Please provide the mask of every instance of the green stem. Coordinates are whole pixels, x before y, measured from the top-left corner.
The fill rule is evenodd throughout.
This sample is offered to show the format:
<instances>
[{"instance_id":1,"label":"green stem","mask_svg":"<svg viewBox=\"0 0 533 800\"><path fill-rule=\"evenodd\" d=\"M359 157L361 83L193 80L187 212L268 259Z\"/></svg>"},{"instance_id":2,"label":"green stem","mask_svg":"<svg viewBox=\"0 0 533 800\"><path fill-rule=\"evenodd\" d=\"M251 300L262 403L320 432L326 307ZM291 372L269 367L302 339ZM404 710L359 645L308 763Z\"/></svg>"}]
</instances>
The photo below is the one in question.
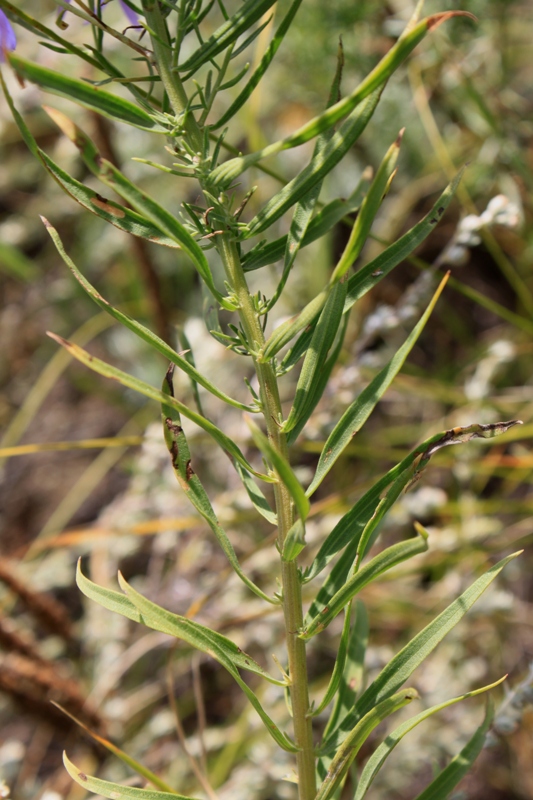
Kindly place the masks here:
<instances>
[{"instance_id":1,"label":"green stem","mask_svg":"<svg viewBox=\"0 0 533 800\"><path fill-rule=\"evenodd\" d=\"M151 40L157 68L174 113L178 117L184 113L188 105L188 98L178 74L172 68L172 47L167 27L159 5L158 0L142 0L144 14L151 36ZM199 127L193 115L190 111L185 117L184 126L191 140L191 144L200 152L202 148L202 136Z\"/></svg>"},{"instance_id":2,"label":"green stem","mask_svg":"<svg viewBox=\"0 0 533 800\"><path fill-rule=\"evenodd\" d=\"M297 636L303 625L303 615L300 578L296 561L282 563L282 592L289 666L290 688L295 740L300 749L297 756L299 800L313 800L316 793L315 760L309 704L308 682L305 643ZM260 360L265 341L259 318L252 301L242 268L236 246L229 234L217 236L217 247L223 262L228 280L238 302L238 312L251 352L257 374L267 433L271 443L287 461L288 449L285 434L279 429L282 413L276 375L271 363ZM294 521L294 511L290 496L284 484L280 482L274 486L276 508L278 519L278 546L281 553L285 538Z\"/></svg>"}]
</instances>

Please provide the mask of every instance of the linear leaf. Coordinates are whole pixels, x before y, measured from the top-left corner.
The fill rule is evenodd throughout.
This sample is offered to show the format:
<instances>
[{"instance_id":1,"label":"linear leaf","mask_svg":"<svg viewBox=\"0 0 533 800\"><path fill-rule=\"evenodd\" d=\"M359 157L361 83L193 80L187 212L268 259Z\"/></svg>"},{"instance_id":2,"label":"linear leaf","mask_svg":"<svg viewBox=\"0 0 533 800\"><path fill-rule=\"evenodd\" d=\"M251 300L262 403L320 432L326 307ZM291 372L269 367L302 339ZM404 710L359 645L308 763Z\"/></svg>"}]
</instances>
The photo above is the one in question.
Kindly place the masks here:
<instances>
[{"instance_id":1,"label":"linear leaf","mask_svg":"<svg viewBox=\"0 0 533 800\"><path fill-rule=\"evenodd\" d=\"M305 521L309 512L310 504L301 485L288 462L275 448L259 428L251 419L247 419L253 440L260 451L272 465L278 474L280 479L286 486L294 502L299 515L302 521Z\"/></svg>"},{"instance_id":2,"label":"linear leaf","mask_svg":"<svg viewBox=\"0 0 533 800\"><path fill-rule=\"evenodd\" d=\"M105 377L110 378L135 391L161 404L166 402L187 418L194 422L213 437L218 444L250 472L268 482L273 482L269 477L255 471L248 462L236 444L209 420L186 406L175 398L170 398L154 387L137 378L126 373L89 354L79 346L48 331L49 336L62 346L75 358L86 366Z\"/></svg>"},{"instance_id":3,"label":"linear leaf","mask_svg":"<svg viewBox=\"0 0 533 800\"><path fill-rule=\"evenodd\" d=\"M320 183L342 159L360 137L370 120L378 103L382 90L377 90L343 122L338 131L333 134L326 145L301 172L268 201L258 214L249 222L245 238L253 236L267 229L291 207L316 185Z\"/></svg>"},{"instance_id":4,"label":"linear leaf","mask_svg":"<svg viewBox=\"0 0 533 800\"><path fill-rule=\"evenodd\" d=\"M403 134L403 129L395 141L388 150L379 167L354 223L349 239L339 261L334 270L330 280L332 284L340 280L352 266L358 258L367 239L373 222L388 189L395 170Z\"/></svg>"},{"instance_id":5,"label":"linear leaf","mask_svg":"<svg viewBox=\"0 0 533 800\"><path fill-rule=\"evenodd\" d=\"M177 792L164 792L148 789L125 786L107 781L88 775L77 768L68 758L65 752L63 754L63 762L65 767L71 778L86 790L113 800L122 800L122 798L130 800L177 800L191 800L191 799Z\"/></svg>"},{"instance_id":6,"label":"linear leaf","mask_svg":"<svg viewBox=\"0 0 533 800\"><path fill-rule=\"evenodd\" d=\"M274 5L275 0L246 0L235 14L227 20L182 64L178 68L180 72L193 72L213 58L237 39L243 33L247 32L253 24L259 20L267 10Z\"/></svg>"},{"instance_id":7,"label":"linear leaf","mask_svg":"<svg viewBox=\"0 0 533 800\"><path fill-rule=\"evenodd\" d=\"M169 361L176 365L194 381L202 386L212 394L230 405L242 410L254 412L254 409L229 397L201 374L190 362L175 351L154 333L137 321L115 308L107 301L98 292L80 272L65 251L63 244L57 232L45 218L41 217L59 253L84 291L93 299L96 304L124 326L134 332L137 336L150 345Z\"/></svg>"},{"instance_id":8,"label":"linear leaf","mask_svg":"<svg viewBox=\"0 0 533 800\"><path fill-rule=\"evenodd\" d=\"M191 465L191 458L188 443L181 424L181 418L178 411L167 403L162 403L162 412L163 428L166 443L177 479L190 502L207 523L216 537L232 568L249 589L266 601L274 604L278 602L267 595L252 581L246 576L241 567L233 547L225 531L220 524L202 484ZM174 394L172 377L173 367L168 370L163 386L163 393L173 398Z\"/></svg>"},{"instance_id":9,"label":"linear leaf","mask_svg":"<svg viewBox=\"0 0 533 800\"><path fill-rule=\"evenodd\" d=\"M358 210L369 185L368 171L362 177L353 193L346 199L338 198L325 205L321 210L311 221L302 239L300 247L304 247L323 236L328 232L346 216L352 214ZM286 235L270 243L262 243L253 248L244 256L242 261L243 269L247 272L261 268L282 259L287 245L288 236Z\"/></svg>"},{"instance_id":10,"label":"linear leaf","mask_svg":"<svg viewBox=\"0 0 533 800\"><path fill-rule=\"evenodd\" d=\"M9 105L14 119L27 146L34 156L41 161L51 176L62 188L69 195L87 210L118 228L130 234L144 238L155 243L174 248L178 246L175 240L164 235L162 231L138 213L102 196L75 179L59 167L37 144L29 129L15 107L0 73L0 80L4 94ZM59 117L59 112L54 110L54 114Z\"/></svg>"},{"instance_id":11,"label":"linear leaf","mask_svg":"<svg viewBox=\"0 0 533 800\"><path fill-rule=\"evenodd\" d=\"M419 530L419 536L408 540L397 543L386 549L373 558L370 562L360 569L345 582L332 597L327 606L317 616L308 616L304 623L304 628L299 638L308 640L322 631L363 588L384 572L392 568L403 561L427 550L427 535Z\"/></svg>"},{"instance_id":12,"label":"linear leaf","mask_svg":"<svg viewBox=\"0 0 533 800\"><path fill-rule=\"evenodd\" d=\"M463 777L468 773L484 746L487 733L494 717L494 706L489 697L485 717L483 722L462 750L425 790L417 796L416 800L445 800Z\"/></svg>"},{"instance_id":13,"label":"linear leaf","mask_svg":"<svg viewBox=\"0 0 533 800\"><path fill-rule=\"evenodd\" d=\"M151 197L136 186L114 165L102 157L90 137L67 117L56 110L51 116L62 131L77 147L84 162L94 175L123 198L159 230L175 242L189 255L201 277L213 295L224 308L234 311L234 306L224 298L216 288L208 262L202 249L184 226L171 214Z\"/></svg>"},{"instance_id":14,"label":"linear leaf","mask_svg":"<svg viewBox=\"0 0 533 800\"><path fill-rule=\"evenodd\" d=\"M345 607L345 617L334 666L328 686L320 703L312 712L312 716L317 716L326 708L336 695L342 680L347 658L350 640L352 609L352 602Z\"/></svg>"},{"instance_id":15,"label":"linear leaf","mask_svg":"<svg viewBox=\"0 0 533 800\"><path fill-rule=\"evenodd\" d=\"M347 649L346 661L340 683L339 689L334 706L324 731L324 739L328 738L331 733L343 720L355 704L355 699L363 684L364 666L365 657L369 634L369 627L368 616L364 603L358 598L355 602L355 618L351 628Z\"/></svg>"},{"instance_id":16,"label":"linear leaf","mask_svg":"<svg viewBox=\"0 0 533 800\"><path fill-rule=\"evenodd\" d=\"M252 503L258 512L273 525L277 527L278 524L277 515L272 509L265 496L247 471L242 468L240 464L236 462L235 466L243 484Z\"/></svg>"},{"instance_id":17,"label":"linear leaf","mask_svg":"<svg viewBox=\"0 0 533 800\"><path fill-rule=\"evenodd\" d=\"M337 524L323 543L313 563L306 574L306 581L311 580L326 566L336 553L348 545L357 547L361 533L379 505L381 493L389 486L408 472L411 478L417 478L428 463L432 455L444 446L462 443L477 438L490 438L501 434L518 424L523 424L518 419L505 422L500 422L487 426L475 424L462 428L456 428L434 434L419 445L366 492Z\"/></svg>"},{"instance_id":18,"label":"linear leaf","mask_svg":"<svg viewBox=\"0 0 533 800\"><path fill-rule=\"evenodd\" d=\"M234 116L245 103L251 95L270 65L290 26L301 4L302 0L293 0L292 4L277 29L271 41L254 72L250 77L246 85L241 91L237 97L217 122L210 126L210 129L214 131L223 126Z\"/></svg>"},{"instance_id":19,"label":"linear leaf","mask_svg":"<svg viewBox=\"0 0 533 800\"><path fill-rule=\"evenodd\" d=\"M329 436L321 453L315 474L306 494L310 497L331 469L344 450L366 421L379 401L402 367L406 359L420 335L448 279L447 274L441 282L423 316L388 364L383 368L345 412Z\"/></svg>"},{"instance_id":20,"label":"linear leaf","mask_svg":"<svg viewBox=\"0 0 533 800\"><path fill-rule=\"evenodd\" d=\"M428 17L413 27L407 28L396 43L356 89L325 112L311 120L289 136L258 151L243 157L234 158L217 168L212 176L213 180L223 188L231 184L244 170L270 155L274 155L286 149L301 145L333 126L341 119L349 114L370 95L382 87L415 47L421 42L428 32L446 20L454 16L461 15L476 19L470 13L457 11L459 12L446 12ZM258 228L253 233L259 233Z\"/></svg>"},{"instance_id":21,"label":"linear leaf","mask_svg":"<svg viewBox=\"0 0 533 800\"><path fill-rule=\"evenodd\" d=\"M472 584L468 589L433 620L402 649L398 652L356 702L354 709L347 715L342 724L325 744L324 750L330 752L336 750L343 737L354 724L385 698L390 697L410 676L413 672L428 656L442 640L458 623L481 595L509 562L518 556L523 551L519 551L505 558L492 567Z\"/></svg>"},{"instance_id":22,"label":"linear leaf","mask_svg":"<svg viewBox=\"0 0 533 800\"><path fill-rule=\"evenodd\" d=\"M338 360L340 352L342 348L349 319L348 315L344 315L337 333L336 341L314 382L312 390L309 395L304 414L300 416L298 421L287 437L287 442L289 446L295 441L301 432L323 395L330 378L332 372ZM284 360L283 369L287 369L287 365L290 365L290 359Z\"/></svg>"},{"instance_id":23,"label":"linear leaf","mask_svg":"<svg viewBox=\"0 0 533 800\"><path fill-rule=\"evenodd\" d=\"M372 754L366 763L359 779L353 800L363 800L369 787L381 768L386 759L405 735L426 719L444 709L456 703L490 690L501 684L506 676L491 684L456 697L427 709L403 723L390 733L382 743Z\"/></svg>"},{"instance_id":24,"label":"linear leaf","mask_svg":"<svg viewBox=\"0 0 533 800\"><path fill-rule=\"evenodd\" d=\"M329 351L334 342L342 317L346 291L346 281L335 285L329 295L321 313L303 363L296 389L294 402L287 419L283 424L282 428L285 433L289 433L303 418L307 420L312 410L312 405L315 394L316 383L321 382L321 374Z\"/></svg>"},{"instance_id":25,"label":"linear leaf","mask_svg":"<svg viewBox=\"0 0 533 800\"><path fill-rule=\"evenodd\" d=\"M436 226L453 198L465 169L463 167L446 188L430 211L424 218L393 244L388 247L379 255L349 278L345 308L346 313L356 302L385 277L400 263L406 258L423 242Z\"/></svg>"},{"instance_id":26,"label":"linear leaf","mask_svg":"<svg viewBox=\"0 0 533 800\"><path fill-rule=\"evenodd\" d=\"M213 639L213 632L208 629L198 630L204 627L194 623L195 627L191 634L190 625L191 621L173 614L151 602L133 589L122 577L119 572L119 582L124 592L141 613L142 621L147 626L181 638L210 655L229 671L263 721L267 730L277 743L285 750L289 752L296 752L297 748L287 736L281 731L264 710L258 698L241 677L236 666L240 662L251 663L252 659L242 652L234 643L219 634ZM269 676L262 674L277 685L286 685L281 681L276 681ZM218 643L218 637L226 641L223 646Z\"/></svg>"},{"instance_id":27,"label":"linear leaf","mask_svg":"<svg viewBox=\"0 0 533 800\"><path fill-rule=\"evenodd\" d=\"M18 75L22 78L38 85L45 90L58 94L114 120L120 121L144 130L167 134L168 130L162 126L148 113L132 102L87 83L41 66L14 54L9 54L9 62Z\"/></svg>"},{"instance_id":28,"label":"linear leaf","mask_svg":"<svg viewBox=\"0 0 533 800\"><path fill-rule=\"evenodd\" d=\"M78 587L83 594L104 607L129 619L185 641L191 646L219 660L219 655L235 669L244 669L254 673L276 685L285 685L267 674L256 661L241 650L228 638L188 618L173 614L146 600L150 607L140 608L138 599L139 595L135 592L135 598L130 598L133 591L130 586L128 595L96 584L86 577L81 570L81 558L77 566L76 580Z\"/></svg>"},{"instance_id":29,"label":"linear leaf","mask_svg":"<svg viewBox=\"0 0 533 800\"><path fill-rule=\"evenodd\" d=\"M343 741L331 763L316 796L316 800L328 800L340 784L362 745L377 725L389 716L419 697L415 689L407 688L378 703L361 719L357 723Z\"/></svg>"},{"instance_id":30,"label":"linear leaf","mask_svg":"<svg viewBox=\"0 0 533 800\"><path fill-rule=\"evenodd\" d=\"M266 361L271 359L281 349L295 336L315 319L322 309L327 299L329 292L328 290L323 290L305 306L303 310L297 315L278 326L273 332L267 341L263 349L262 360Z\"/></svg>"}]
</instances>

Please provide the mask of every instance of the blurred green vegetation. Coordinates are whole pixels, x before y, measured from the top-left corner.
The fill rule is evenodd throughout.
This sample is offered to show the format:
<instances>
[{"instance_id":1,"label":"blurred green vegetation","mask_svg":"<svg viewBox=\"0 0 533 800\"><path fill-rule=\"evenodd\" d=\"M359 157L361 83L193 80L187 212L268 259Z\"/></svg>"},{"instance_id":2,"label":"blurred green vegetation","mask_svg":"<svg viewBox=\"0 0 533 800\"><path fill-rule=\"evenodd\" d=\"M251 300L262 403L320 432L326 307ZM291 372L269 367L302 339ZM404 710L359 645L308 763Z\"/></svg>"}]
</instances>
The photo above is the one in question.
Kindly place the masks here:
<instances>
[{"instance_id":1,"label":"blurred green vegetation","mask_svg":"<svg viewBox=\"0 0 533 800\"><path fill-rule=\"evenodd\" d=\"M415 678L427 705L509 673L511 687L525 675L533 653L531 523L533 508L532 402L533 304L531 187L533 182L532 8L526 0L476 0L428 2L428 13L460 7L477 15L479 23L455 19L426 40L387 88L370 128L326 188L326 196L347 195L366 166L376 167L401 128L405 127L399 170L374 229L375 239L363 254L363 262L420 219L457 168L469 162L457 200L415 258L401 265L355 309L340 367L305 439L293 457L306 477L333 422L404 335L409 304L417 311L426 296L421 277L429 264L452 271L452 280L402 374L315 498L310 535L315 545L369 484L429 434L455 425L518 418L525 422L491 447L475 444L438 453L420 483L400 502L383 535L395 538L419 519L430 531L429 553L362 594L371 620L370 675L493 559L524 546L524 552ZM72 258L102 294L176 344L177 327L184 324L198 362L208 365L223 385L243 385L232 358L209 339L201 320L202 300L192 267L173 251L134 241L78 208L30 157L4 104L0 106L0 420L3 448L35 444L37 453L3 457L0 488L2 565L67 609L76 626L69 636L57 621L46 629L35 609L3 581L0 623L32 643L28 659L39 669L37 654L56 663L60 681L72 680L95 711L84 718L94 729L98 725L133 755L186 791L198 792L176 738L165 682L168 642L157 634L134 631L125 622L82 602L72 582L76 557L87 556L94 580L110 583L118 567L148 593L157 588L173 609L213 622L215 616L253 656L267 660L278 649L281 634L224 572L224 560L174 488L157 428L158 409L70 362L44 334L47 329L89 344L93 353L158 385L165 366L131 336L103 318L66 272L38 217L44 213L57 227ZM386 51L414 8L410 0L324 3L306 0L264 83L239 117L241 130L232 143L246 151L282 135L324 107L341 35L346 63L343 85L351 88ZM204 661L190 673L186 650L175 650L175 689L189 747L202 758L201 729L214 784L222 797L286 798L294 795L290 783L280 782L289 765L277 761L220 670ZM0 633L2 671L18 675L19 693L2 683L0 765L15 797L81 798L60 766L59 753L67 741L74 761L90 771L106 757L48 704L51 697L81 717L84 708L52 681L44 686L33 673L24 683L8 635ZM107 152L172 210L185 200L183 183L131 161L132 156L156 159L160 144L142 132L123 131L32 87L21 88L3 67L17 103L41 146L76 177L93 185L75 151L40 108L42 101L69 110ZM482 709L473 703L456 706L404 741L368 796L401 800L414 796L478 725ZM485 752L455 798L525 800L533 796L532 717L527 713L493 749ZM259 575L275 568L265 550L265 530L252 514L227 469L198 433L194 435L195 456L242 557ZM302 251L284 314L301 307L323 281L349 232L340 225L328 242ZM462 263L450 251L462 217L481 214L497 195L505 195L516 210L516 224L491 224L462 252ZM316 693L327 680L339 631L333 625L311 651ZM18 27L20 51L56 68L76 69L72 59L45 49ZM38 453L40 443L108 439L108 446ZM271 165L290 178L304 157L296 150ZM112 781L129 777L119 761L108 758L101 774ZM235 439L244 436L237 412L217 420ZM278 185L256 173L263 200ZM90 35L86 28L70 20L70 32L81 43ZM42 13L53 26L55 4L42 1ZM200 682L207 716L197 713ZM108 12L121 25L117 3Z\"/></svg>"}]
</instances>

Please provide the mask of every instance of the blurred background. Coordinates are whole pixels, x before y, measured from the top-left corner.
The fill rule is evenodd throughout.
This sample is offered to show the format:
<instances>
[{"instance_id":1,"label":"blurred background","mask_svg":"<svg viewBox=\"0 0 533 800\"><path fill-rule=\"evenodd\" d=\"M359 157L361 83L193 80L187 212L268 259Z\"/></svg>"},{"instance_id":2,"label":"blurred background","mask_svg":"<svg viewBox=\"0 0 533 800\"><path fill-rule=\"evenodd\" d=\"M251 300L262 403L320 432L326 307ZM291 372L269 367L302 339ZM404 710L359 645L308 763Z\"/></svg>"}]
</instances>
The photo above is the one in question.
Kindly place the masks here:
<instances>
[{"instance_id":1,"label":"blurred background","mask_svg":"<svg viewBox=\"0 0 533 800\"><path fill-rule=\"evenodd\" d=\"M49 329L153 384L160 385L166 364L94 306L69 274L38 217L43 213L57 228L72 259L100 292L181 350L186 335L200 369L234 396L246 400L249 366L210 337L202 317L203 299L193 267L177 252L131 238L83 210L55 184L28 151L4 101L0 100L0 753L3 797L77 800L86 796L60 765L62 749L87 773L140 786L132 771L50 702L58 703L96 734L107 737L184 793L202 797L189 758L208 764L211 784L220 798L293 798L290 760L274 748L227 674L207 660L84 599L73 582L77 558L97 583L114 585L117 570L160 605L218 628L272 670L271 653L284 657L280 622L227 571L224 556L175 483L163 442L157 406L72 362L44 333ZM364 264L423 217L460 166L469 164L455 200L430 238L355 307L338 368L319 408L291 455L301 481L308 482L326 436L351 400L395 351L426 306L438 273L451 269L451 279L426 329L392 388L316 495L309 527L311 553L367 487L429 435L453 426L521 418L523 422L493 444L477 442L437 453L421 480L397 505L383 529L383 537L411 535L413 520L430 530L429 552L393 571L361 594L371 620L366 681L370 680L402 645L497 559L525 548L413 677L423 700L415 712L509 674L505 688L493 693L499 710L491 741L452 798L506 800L533 798L533 674L532 558L533 252L531 193L533 178L532 6L525 0L427 1L426 13L459 8L476 14L478 22L455 18L426 39L389 83L371 124L344 163L327 179L323 198L349 196L367 166L377 167L390 144L405 126L398 171L361 259ZM345 56L344 91L350 91L390 47L415 8L411 0L306 2L253 101L232 123L228 141L249 152L286 134L325 107L341 35ZM113 124L29 84L22 88L3 64L10 92L40 146L73 176L97 188L72 147L40 106L46 102L72 116L98 142L99 149L172 210L198 199L189 184L130 159L162 160L161 139ZM368 793L372 800L412 799L467 741L483 717L483 697L451 707L405 737ZM257 518L230 465L192 425L189 434L195 465L247 571L274 592L277 562L269 524ZM327 239L302 250L278 315L294 314L322 287L350 232L341 223ZM313 695L320 698L333 665L340 629L334 624L309 646ZM17 25L18 52L54 69L92 76ZM239 413L205 397L206 412L246 451L249 442ZM305 165L311 151L298 147L269 165L287 180ZM257 171L250 216L281 184ZM280 265L251 273L251 286L273 293ZM64 34L82 44L92 39L89 27L68 14ZM262 698L283 725L287 716L282 694L270 686ZM41 0L39 18L54 28L58 8L49 0ZM269 26L242 58L255 62L268 43ZM122 31L127 23L117 2L111 2L105 19ZM116 40L108 41L110 56L127 70L130 57ZM360 754L362 763L387 732L379 727ZM192 403L190 385L179 377L179 396ZM288 398L296 376L292 372L283 385ZM36 15L35 3L22 0L19 6ZM279 0L278 20L288 4ZM283 218L277 236L288 230Z\"/></svg>"}]
</instances>

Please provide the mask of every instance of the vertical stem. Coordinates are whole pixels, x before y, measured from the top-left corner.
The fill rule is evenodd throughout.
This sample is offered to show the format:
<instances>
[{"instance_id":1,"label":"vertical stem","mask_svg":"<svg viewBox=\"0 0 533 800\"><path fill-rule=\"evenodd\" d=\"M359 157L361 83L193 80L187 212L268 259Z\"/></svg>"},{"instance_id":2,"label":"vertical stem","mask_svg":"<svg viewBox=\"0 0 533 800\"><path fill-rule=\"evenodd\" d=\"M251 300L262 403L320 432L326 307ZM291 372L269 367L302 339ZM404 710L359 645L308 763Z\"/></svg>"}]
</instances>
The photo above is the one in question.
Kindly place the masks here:
<instances>
[{"instance_id":1,"label":"vertical stem","mask_svg":"<svg viewBox=\"0 0 533 800\"><path fill-rule=\"evenodd\" d=\"M166 24L161 11L158 0L142 0L143 9L146 21L151 33L151 40L157 68L174 113L179 116L187 109L188 99L180 78L177 72L172 69L172 48ZM191 139L191 143L200 151L202 147L202 136L199 127L193 115L190 111L185 118L184 125Z\"/></svg>"},{"instance_id":2,"label":"vertical stem","mask_svg":"<svg viewBox=\"0 0 533 800\"><path fill-rule=\"evenodd\" d=\"M297 759L299 800L313 800L316 794L315 761L309 705L308 683L305 642L297 636L303 624L301 584L296 561L282 562L282 592L289 666L290 690L295 740L299 748ZM261 325L246 283L236 246L229 234L217 237L217 244L228 279L239 304L238 311L243 328L251 349L260 389L260 394L267 431L271 443L287 461L288 449L285 435L279 428L282 417L281 406L276 375L271 363L261 361L261 354L265 341ZM275 485L275 500L278 519L278 545L281 553L285 538L294 521L294 513L292 501L285 485L281 481Z\"/></svg>"}]
</instances>

